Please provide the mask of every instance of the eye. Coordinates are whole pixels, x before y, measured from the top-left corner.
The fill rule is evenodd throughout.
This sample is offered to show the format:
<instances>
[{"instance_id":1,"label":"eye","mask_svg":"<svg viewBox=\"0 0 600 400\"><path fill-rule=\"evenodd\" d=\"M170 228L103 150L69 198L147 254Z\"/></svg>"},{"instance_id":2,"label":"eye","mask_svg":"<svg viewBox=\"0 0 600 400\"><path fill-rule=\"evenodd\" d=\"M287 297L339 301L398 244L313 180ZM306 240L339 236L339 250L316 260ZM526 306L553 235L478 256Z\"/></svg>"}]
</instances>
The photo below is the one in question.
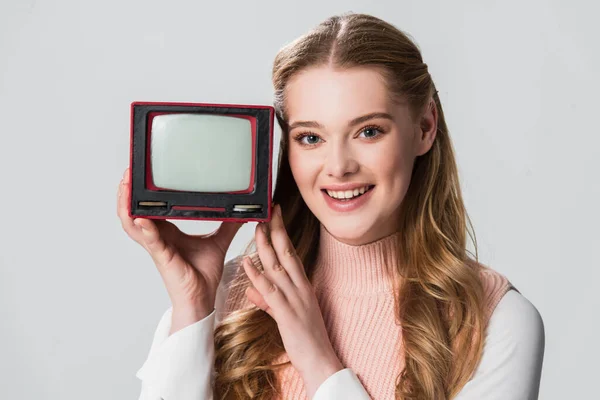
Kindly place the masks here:
<instances>
[{"instance_id":1,"label":"eye","mask_svg":"<svg viewBox=\"0 0 600 400\"><path fill-rule=\"evenodd\" d=\"M298 135L294 138L295 141L304 146L313 146L317 144L318 144L321 139L320 137L314 134L307 133L303 133Z\"/></svg>"},{"instance_id":2,"label":"eye","mask_svg":"<svg viewBox=\"0 0 600 400\"><path fill-rule=\"evenodd\" d=\"M382 129L376 126L369 126L362 129L360 135L359 133L359 138L363 133L365 138L369 139L377 137L382 134Z\"/></svg>"},{"instance_id":3,"label":"eye","mask_svg":"<svg viewBox=\"0 0 600 400\"><path fill-rule=\"evenodd\" d=\"M302 139L306 139L305 143L308 144L314 144L318 143L319 137L315 135L307 135Z\"/></svg>"}]
</instances>

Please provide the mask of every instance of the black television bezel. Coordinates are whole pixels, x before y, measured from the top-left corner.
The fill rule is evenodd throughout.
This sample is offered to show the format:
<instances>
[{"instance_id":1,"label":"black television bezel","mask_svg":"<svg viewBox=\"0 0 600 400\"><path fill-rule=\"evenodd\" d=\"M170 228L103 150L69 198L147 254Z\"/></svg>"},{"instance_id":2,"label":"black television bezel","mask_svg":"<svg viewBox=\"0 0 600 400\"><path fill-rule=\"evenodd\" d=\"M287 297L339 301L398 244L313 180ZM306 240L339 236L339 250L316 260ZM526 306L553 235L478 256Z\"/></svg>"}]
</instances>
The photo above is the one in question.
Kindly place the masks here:
<instances>
[{"instance_id":1,"label":"black television bezel","mask_svg":"<svg viewBox=\"0 0 600 400\"><path fill-rule=\"evenodd\" d=\"M131 103L130 174L130 195L129 214L131 218L168 219L210 220L241 222L257 221L262 222L269 221L271 217L272 156L273 144L274 108L270 106L253 105L161 102L145 102L137 101ZM221 115L233 114L254 117L256 122L254 149L254 189L247 193L202 193L187 191L153 190L146 187L147 147L149 113L191 113ZM263 206L260 212L233 212L233 206L241 204L255 204ZM158 208L138 205L139 201L165 202L166 206ZM174 206L190 207L191 209L173 209ZM224 211L217 210L224 207Z\"/></svg>"}]
</instances>

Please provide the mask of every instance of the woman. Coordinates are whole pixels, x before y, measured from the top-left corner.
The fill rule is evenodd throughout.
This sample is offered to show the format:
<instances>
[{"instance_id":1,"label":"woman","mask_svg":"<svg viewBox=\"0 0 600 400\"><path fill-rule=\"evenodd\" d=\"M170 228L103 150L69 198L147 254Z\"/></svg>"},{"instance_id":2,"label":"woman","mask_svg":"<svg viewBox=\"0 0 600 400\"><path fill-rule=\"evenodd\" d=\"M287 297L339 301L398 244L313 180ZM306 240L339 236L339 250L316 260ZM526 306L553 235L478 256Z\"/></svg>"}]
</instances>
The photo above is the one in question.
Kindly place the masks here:
<instances>
[{"instance_id":1,"label":"woman","mask_svg":"<svg viewBox=\"0 0 600 400\"><path fill-rule=\"evenodd\" d=\"M406 35L388 23L368 15L354 14L332 17L281 50L274 61L275 109L282 133L278 174L274 195L275 213L270 224L257 224L254 248L223 266L225 253L240 225L224 222L215 233L203 237L185 235L169 222L128 218L129 172L120 185L119 214L126 232L150 253L166 285L172 304L159 323L148 359L137 375L143 381L141 399L209 399L247 399L477 399L537 399L544 347L543 323L536 309L502 275L481 264L466 251L467 217L460 189L455 159L437 90L418 49Z\"/></svg>"}]
</instances>

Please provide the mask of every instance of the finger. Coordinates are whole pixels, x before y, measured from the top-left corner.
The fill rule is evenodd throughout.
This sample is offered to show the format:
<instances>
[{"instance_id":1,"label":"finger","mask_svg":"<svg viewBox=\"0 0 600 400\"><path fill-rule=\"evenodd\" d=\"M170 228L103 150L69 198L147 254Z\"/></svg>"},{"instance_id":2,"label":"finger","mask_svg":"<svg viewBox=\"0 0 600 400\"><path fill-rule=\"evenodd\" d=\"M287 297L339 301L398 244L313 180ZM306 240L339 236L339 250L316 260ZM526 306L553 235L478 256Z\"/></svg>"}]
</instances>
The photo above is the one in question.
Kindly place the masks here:
<instances>
[{"instance_id":1,"label":"finger","mask_svg":"<svg viewBox=\"0 0 600 400\"><path fill-rule=\"evenodd\" d=\"M141 229L143 242L154 261L159 266L165 266L169 264L177 253L175 249L170 245L161 237L159 229L152 220L140 218L136 218L133 223Z\"/></svg>"},{"instance_id":2,"label":"finger","mask_svg":"<svg viewBox=\"0 0 600 400\"><path fill-rule=\"evenodd\" d=\"M293 245L286 231L281 214L281 210L280 205L276 205L274 215L270 222L271 242L277 258L286 270L289 277L296 287L300 287L308 281L302 262L297 254Z\"/></svg>"},{"instance_id":3,"label":"finger","mask_svg":"<svg viewBox=\"0 0 600 400\"><path fill-rule=\"evenodd\" d=\"M285 293L289 296L291 296L291 291L295 291L297 290L290 278L284 266L280 263L274 250L268 239L266 231L266 225L257 223L255 235L255 239L259 257L264 270L268 278L280 288Z\"/></svg>"},{"instance_id":4,"label":"finger","mask_svg":"<svg viewBox=\"0 0 600 400\"><path fill-rule=\"evenodd\" d=\"M175 247L164 240L156 223L157 222L163 223L167 221L154 221L147 219L137 218L133 221L140 229L142 238L141 243L147 250L154 262L167 287L176 287L189 278L189 273L192 269L186 261L181 256Z\"/></svg>"},{"instance_id":5,"label":"finger","mask_svg":"<svg viewBox=\"0 0 600 400\"><path fill-rule=\"evenodd\" d=\"M127 233L132 234L132 230L135 230L135 226L133 223L133 219L129 215L129 211L128 207L130 199L130 182L129 167L125 172L119 188L117 207L117 213L120 219L123 226Z\"/></svg>"},{"instance_id":6,"label":"finger","mask_svg":"<svg viewBox=\"0 0 600 400\"><path fill-rule=\"evenodd\" d=\"M128 168L127 168L120 181L118 186L117 203L117 210L118 212L119 208L121 197L124 191L124 182L125 178L127 175Z\"/></svg>"},{"instance_id":7,"label":"finger","mask_svg":"<svg viewBox=\"0 0 600 400\"><path fill-rule=\"evenodd\" d=\"M280 309L284 307L287 302L283 292L253 265L249 257L245 256L242 262L246 274L254 287L262 297L269 308Z\"/></svg>"},{"instance_id":8,"label":"finger","mask_svg":"<svg viewBox=\"0 0 600 400\"><path fill-rule=\"evenodd\" d=\"M228 222L224 221L221 224L216 232L215 231L214 237L217 244L223 251L225 254L232 241L236 234L243 224L244 223L240 223Z\"/></svg>"},{"instance_id":9,"label":"finger","mask_svg":"<svg viewBox=\"0 0 600 400\"><path fill-rule=\"evenodd\" d=\"M267 313L272 316L272 310L266 302L261 294L252 285L246 289L246 295L250 301L254 304L259 308Z\"/></svg>"}]
</instances>

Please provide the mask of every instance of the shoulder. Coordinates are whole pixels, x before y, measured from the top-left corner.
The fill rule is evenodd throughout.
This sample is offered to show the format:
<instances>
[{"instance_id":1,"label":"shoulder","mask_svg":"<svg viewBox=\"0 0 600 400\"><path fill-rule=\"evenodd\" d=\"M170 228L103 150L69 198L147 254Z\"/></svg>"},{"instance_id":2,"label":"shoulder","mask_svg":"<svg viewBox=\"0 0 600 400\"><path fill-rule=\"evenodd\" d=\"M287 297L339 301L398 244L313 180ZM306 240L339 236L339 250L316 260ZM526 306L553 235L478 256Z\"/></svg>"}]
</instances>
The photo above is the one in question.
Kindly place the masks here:
<instances>
[{"instance_id":1,"label":"shoulder","mask_svg":"<svg viewBox=\"0 0 600 400\"><path fill-rule=\"evenodd\" d=\"M542 316L536 307L524 296L516 290L508 290L500 300L490 318L488 335L495 339L513 347L528 346L532 346L536 347L543 346L545 338L545 330Z\"/></svg>"},{"instance_id":2,"label":"shoulder","mask_svg":"<svg viewBox=\"0 0 600 400\"><path fill-rule=\"evenodd\" d=\"M473 261L483 287L484 292L485 310L485 315L486 321L488 321L498 304L508 291L513 289L519 292L505 275L488 266L478 262Z\"/></svg>"},{"instance_id":3,"label":"shoulder","mask_svg":"<svg viewBox=\"0 0 600 400\"><path fill-rule=\"evenodd\" d=\"M486 339L480 368L485 372L494 370L500 374L517 374L520 370L523 374L532 375L532 382L539 381L543 360L545 344L545 329L542 316L535 306L525 297L516 290L509 290L502 298L493 312L486 331Z\"/></svg>"},{"instance_id":4,"label":"shoulder","mask_svg":"<svg viewBox=\"0 0 600 400\"><path fill-rule=\"evenodd\" d=\"M535 306L519 292L513 289L506 292L493 312L486 331L486 335L482 357L473 377L465 386L456 400L489 399L537 399L538 395L543 361L545 341L544 325L541 315Z\"/></svg>"},{"instance_id":5,"label":"shoulder","mask_svg":"<svg viewBox=\"0 0 600 400\"><path fill-rule=\"evenodd\" d=\"M475 261L475 266L479 274L479 276L486 292L490 292L503 291L502 295L508 291L509 289L514 288L509 279L505 275L501 273L489 266Z\"/></svg>"},{"instance_id":6,"label":"shoulder","mask_svg":"<svg viewBox=\"0 0 600 400\"><path fill-rule=\"evenodd\" d=\"M526 346L537 348L544 346L545 332L542 316L538 310L510 281L505 275L484 264L477 263L487 302L488 323L487 340L491 342L502 343L506 347Z\"/></svg>"}]
</instances>

